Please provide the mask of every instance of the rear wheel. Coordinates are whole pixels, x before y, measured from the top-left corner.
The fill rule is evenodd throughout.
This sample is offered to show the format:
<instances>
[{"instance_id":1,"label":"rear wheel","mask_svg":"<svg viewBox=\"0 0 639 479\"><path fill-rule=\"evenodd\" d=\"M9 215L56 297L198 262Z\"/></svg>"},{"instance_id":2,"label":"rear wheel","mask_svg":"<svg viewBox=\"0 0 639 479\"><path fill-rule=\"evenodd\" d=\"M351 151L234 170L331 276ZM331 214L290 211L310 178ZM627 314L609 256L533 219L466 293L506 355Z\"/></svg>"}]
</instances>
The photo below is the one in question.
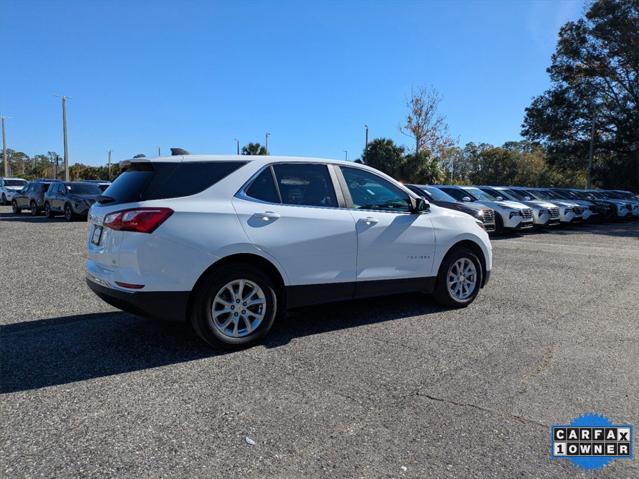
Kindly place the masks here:
<instances>
[{"instance_id":1,"label":"rear wheel","mask_svg":"<svg viewBox=\"0 0 639 479\"><path fill-rule=\"evenodd\" d=\"M30 203L30 212L31 216L36 216L40 213L39 212L36 202L32 200Z\"/></svg>"},{"instance_id":2,"label":"rear wheel","mask_svg":"<svg viewBox=\"0 0 639 479\"><path fill-rule=\"evenodd\" d=\"M277 297L272 280L258 268L245 264L231 264L215 270L206 276L201 282L194 299L191 321L195 331L202 339L215 348L238 349L255 343L265 336L273 325L277 312Z\"/></svg>"},{"instance_id":3,"label":"rear wheel","mask_svg":"<svg viewBox=\"0 0 639 479\"><path fill-rule=\"evenodd\" d=\"M463 247L459 247L449 253L441 264L434 293L435 300L443 306L457 308L465 307L473 302L479 293L484 274L480 260L474 252L467 248Z\"/></svg>"},{"instance_id":4,"label":"rear wheel","mask_svg":"<svg viewBox=\"0 0 639 479\"><path fill-rule=\"evenodd\" d=\"M12 210L14 214L20 214L22 211L20 207L18 205L16 200L13 200L12 203Z\"/></svg>"},{"instance_id":5,"label":"rear wheel","mask_svg":"<svg viewBox=\"0 0 639 479\"><path fill-rule=\"evenodd\" d=\"M54 216L49 203L47 201L44 206L44 212L46 217L50 219Z\"/></svg>"}]
</instances>

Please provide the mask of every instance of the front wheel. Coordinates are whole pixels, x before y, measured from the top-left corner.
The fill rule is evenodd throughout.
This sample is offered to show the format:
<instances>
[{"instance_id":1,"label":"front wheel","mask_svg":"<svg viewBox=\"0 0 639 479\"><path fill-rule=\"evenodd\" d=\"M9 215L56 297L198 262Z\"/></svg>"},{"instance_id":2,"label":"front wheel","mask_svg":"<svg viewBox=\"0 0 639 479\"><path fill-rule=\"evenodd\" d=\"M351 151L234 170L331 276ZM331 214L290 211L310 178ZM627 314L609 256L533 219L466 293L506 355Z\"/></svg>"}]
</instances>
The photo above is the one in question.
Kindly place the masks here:
<instances>
[{"instance_id":1,"label":"front wheel","mask_svg":"<svg viewBox=\"0 0 639 479\"><path fill-rule=\"evenodd\" d=\"M16 200L13 200L12 203L12 210L14 214L21 214L22 210L21 209L18 205Z\"/></svg>"},{"instance_id":2,"label":"front wheel","mask_svg":"<svg viewBox=\"0 0 639 479\"><path fill-rule=\"evenodd\" d=\"M64 208L64 214L65 220L69 222L73 221L74 218L74 214L70 204L66 204Z\"/></svg>"},{"instance_id":3,"label":"front wheel","mask_svg":"<svg viewBox=\"0 0 639 479\"><path fill-rule=\"evenodd\" d=\"M476 254L469 249L461 247L449 253L441 264L434 293L435 300L440 304L447 307L458 308L465 307L473 302L477 296L479 292L483 278L483 271L481 263Z\"/></svg>"},{"instance_id":4,"label":"front wheel","mask_svg":"<svg viewBox=\"0 0 639 479\"><path fill-rule=\"evenodd\" d=\"M1 204L3 205L7 205L9 203L6 197L5 193L2 194Z\"/></svg>"},{"instance_id":5,"label":"front wheel","mask_svg":"<svg viewBox=\"0 0 639 479\"><path fill-rule=\"evenodd\" d=\"M243 264L223 266L207 275L199 286L194 299L191 321L195 331L202 339L215 348L234 349L243 348L255 343L265 336L271 328L277 315L278 303L274 285L271 279L259 269L251 265Z\"/></svg>"}]
</instances>

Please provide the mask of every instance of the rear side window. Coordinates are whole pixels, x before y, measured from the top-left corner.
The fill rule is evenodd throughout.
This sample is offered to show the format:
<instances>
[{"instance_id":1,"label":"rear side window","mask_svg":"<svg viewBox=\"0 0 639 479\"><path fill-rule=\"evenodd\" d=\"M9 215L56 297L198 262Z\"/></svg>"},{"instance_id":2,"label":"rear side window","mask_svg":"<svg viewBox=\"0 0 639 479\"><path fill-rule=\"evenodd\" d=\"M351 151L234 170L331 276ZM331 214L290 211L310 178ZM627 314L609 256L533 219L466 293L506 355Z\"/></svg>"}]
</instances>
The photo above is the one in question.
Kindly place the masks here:
<instances>
[{"instance_id":1,"label":"rear side window","mask_svg":"<svg viewBox=\"0 0 639 479\"><path fill-rule=\"evenodd\" d=\"M103 197L108 197L108 204L113 204L190 196L201 192L213 185L247 163L242 161L216 162L181 162L135 163L118 177L103 193Z\"/></svg>"},{"instance_id":2,"label":"rear side window","mask_svg":"<svg viewBox=\"0 0 639 479\"><path fill-rule=\"evenodd\" d=\"M314 206L323 207L337 207L338 205L331 178L326 165L314 164L278 164L273 166L276 177L283 204L292 205Z\"/></svg>"},{"instance_id":3,"label":"rear side window","mask_svg":"<svg viewBox=\"0 0 639 479\"><path fill-rule=\"evenodd\" d=\"M276 189L275 182L270 167L267 167L257 176L246 191L246 195L257 200L273 203L280 203L279 195Z\"/></svg>"}]
</instances>

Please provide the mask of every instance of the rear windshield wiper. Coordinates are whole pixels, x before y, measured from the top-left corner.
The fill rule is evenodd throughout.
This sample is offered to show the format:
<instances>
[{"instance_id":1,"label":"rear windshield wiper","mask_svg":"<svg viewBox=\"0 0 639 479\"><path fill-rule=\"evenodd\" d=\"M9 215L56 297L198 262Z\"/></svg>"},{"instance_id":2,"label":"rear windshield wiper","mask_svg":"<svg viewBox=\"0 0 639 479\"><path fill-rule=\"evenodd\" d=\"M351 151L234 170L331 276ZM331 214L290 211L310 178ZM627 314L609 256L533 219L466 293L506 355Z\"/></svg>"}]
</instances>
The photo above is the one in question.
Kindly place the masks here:
<instances>
[{"instance_id":1,"label":"rear windshield wiper","mask_svg":"<svg viewBox=\"0 0 639 479\"><path fill-rule=\"evenodd\" d=\"M101 204L105 204L115 202L113 201L117 201L112 197L103 195L98 195L96 199L97 202Z\"/></svg>"}]
</instances>

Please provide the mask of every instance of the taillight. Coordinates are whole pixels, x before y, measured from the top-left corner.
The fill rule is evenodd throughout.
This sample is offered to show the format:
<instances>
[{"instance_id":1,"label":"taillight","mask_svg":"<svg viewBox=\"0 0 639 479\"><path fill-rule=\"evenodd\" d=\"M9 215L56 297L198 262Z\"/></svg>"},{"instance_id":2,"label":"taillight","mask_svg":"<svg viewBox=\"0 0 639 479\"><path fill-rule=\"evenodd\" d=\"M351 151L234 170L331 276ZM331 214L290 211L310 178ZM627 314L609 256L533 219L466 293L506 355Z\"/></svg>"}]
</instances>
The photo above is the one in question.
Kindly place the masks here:
<instances>
[{"instance_id":1,"label":"taillight","mask_svg":"<svg viewBox=\"0 0 639 479\"><path fill-rule=\"evenodd\" d=\"M123 210L106 215L104 221L104 226L115 230L127 231L131 231L143 233L151 233L161 225L174 211L169 208L137 208L135 209Z\"/></svg>"}]
</instances>

